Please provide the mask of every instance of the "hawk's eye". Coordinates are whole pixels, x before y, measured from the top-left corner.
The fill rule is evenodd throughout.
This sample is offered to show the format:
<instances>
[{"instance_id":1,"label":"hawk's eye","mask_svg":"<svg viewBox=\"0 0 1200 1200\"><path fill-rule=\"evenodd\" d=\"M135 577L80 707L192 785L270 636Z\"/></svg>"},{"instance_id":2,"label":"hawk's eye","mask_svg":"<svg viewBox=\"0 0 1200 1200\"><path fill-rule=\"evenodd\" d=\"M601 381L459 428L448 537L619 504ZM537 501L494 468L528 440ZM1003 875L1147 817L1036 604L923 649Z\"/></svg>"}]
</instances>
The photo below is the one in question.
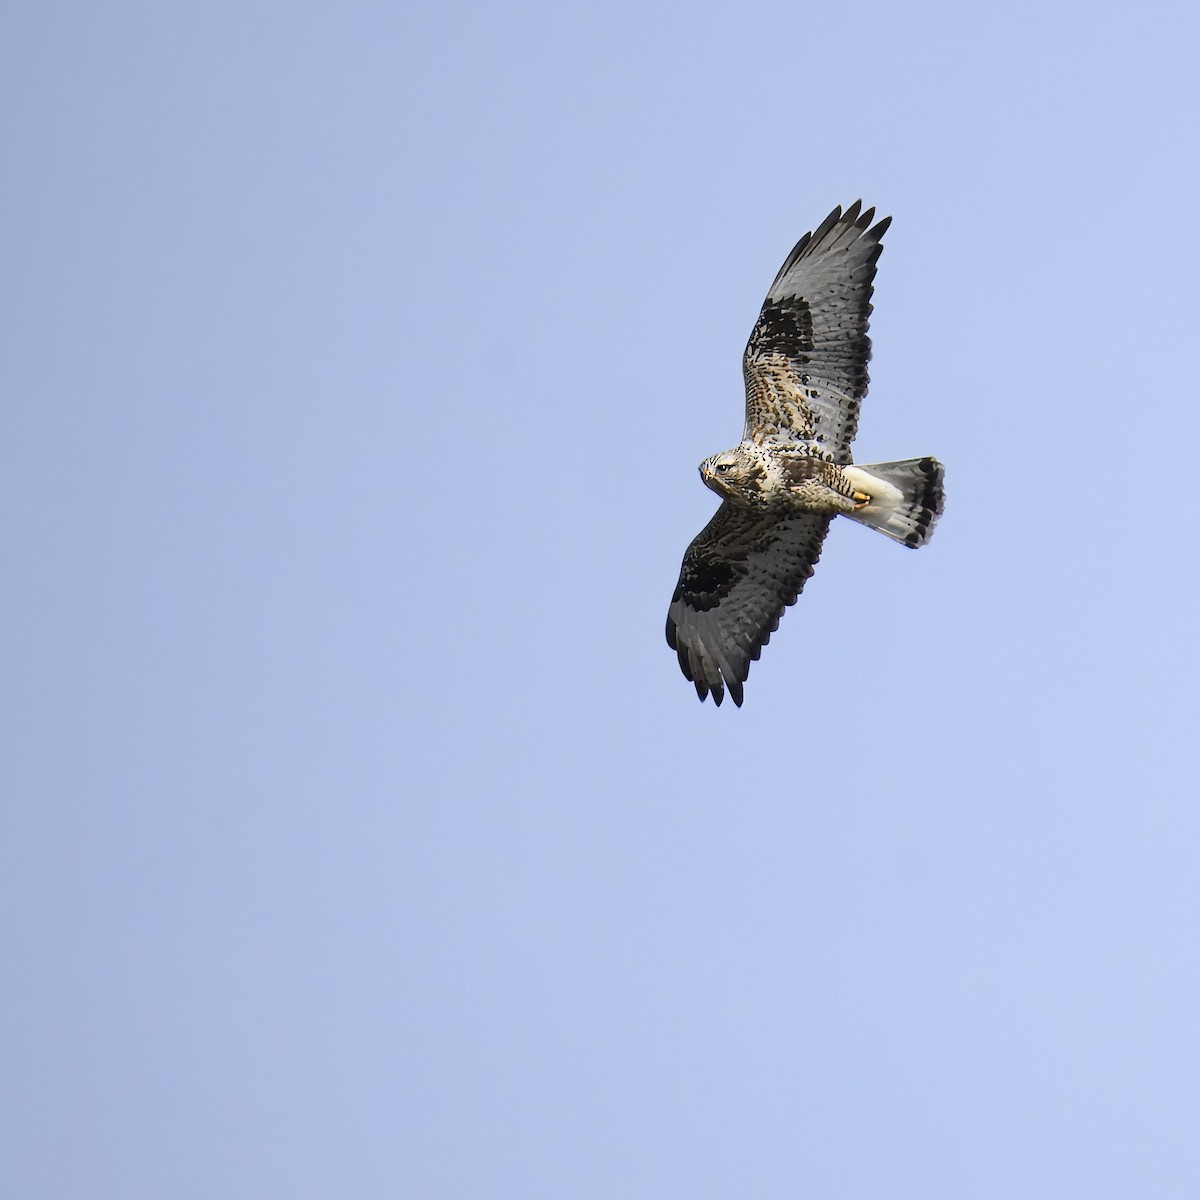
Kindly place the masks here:
<instances>
[{"instance_id":1,"label":"hawk's eye","mask_svg":"<svg viewBox=\"0 0 1200 1200\"><path fill-rule=\"evenodd\" d=\"M729 470L730 464L726 463L718 463L715 467L716 472L723 474Z\"/></svg>"}]
</instances>

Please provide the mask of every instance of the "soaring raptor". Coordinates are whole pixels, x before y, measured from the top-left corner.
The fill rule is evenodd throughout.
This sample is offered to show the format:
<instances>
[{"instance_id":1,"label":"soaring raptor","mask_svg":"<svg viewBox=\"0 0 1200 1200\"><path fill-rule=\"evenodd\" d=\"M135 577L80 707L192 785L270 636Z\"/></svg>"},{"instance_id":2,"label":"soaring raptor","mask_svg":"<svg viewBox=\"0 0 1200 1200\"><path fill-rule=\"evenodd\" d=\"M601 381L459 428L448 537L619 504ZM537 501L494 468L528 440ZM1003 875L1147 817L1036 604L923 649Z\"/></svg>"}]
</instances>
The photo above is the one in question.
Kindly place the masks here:
<instances>
[{"instance_id":1,"label":"soaring raptor","mask_svg":"<svg viewBox=\"0 0 1200 1200\"><path fill-rule=\"evenodd\" d=\"M841 513L911 548L925 545L943 508L943 466L932 457L854 467L850 450L867 386L871 344L867 333L876 265L890 217L871 225L875 212L856 202L844 212L837 206L813 233L804 235L784 262L767 295L743 356L747 412L742 440L735 448L705 459L699 468L704 483L724 498L719 511L688 548L667 617L666 638L702 701L710 694L719 706L726 690L740 707L749 667L811 575L833 518Z\"/></svg>"}]
</instances>

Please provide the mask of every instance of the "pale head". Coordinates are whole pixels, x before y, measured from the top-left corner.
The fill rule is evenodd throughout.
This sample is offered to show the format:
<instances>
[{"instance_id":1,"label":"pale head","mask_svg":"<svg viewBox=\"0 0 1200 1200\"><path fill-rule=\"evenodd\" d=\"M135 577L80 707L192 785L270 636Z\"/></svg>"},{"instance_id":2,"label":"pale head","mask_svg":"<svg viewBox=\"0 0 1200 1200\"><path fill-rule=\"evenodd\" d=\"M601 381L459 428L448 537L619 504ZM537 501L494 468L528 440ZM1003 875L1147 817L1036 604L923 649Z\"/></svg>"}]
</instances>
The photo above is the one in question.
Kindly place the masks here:
<instances>
[{"instance_id":1,"label":"pale head","mask_svg":"<svg viewBox=\"0 0 1200 1200\"><path fill-rule=\"evenodd\" d=\"M757 480L761 473L761 466L744 449L738 447L706 458L700 465L700 471L704 484L724 497L744 497L749 490L757 492Z\"/></svg>"}]
</instances>

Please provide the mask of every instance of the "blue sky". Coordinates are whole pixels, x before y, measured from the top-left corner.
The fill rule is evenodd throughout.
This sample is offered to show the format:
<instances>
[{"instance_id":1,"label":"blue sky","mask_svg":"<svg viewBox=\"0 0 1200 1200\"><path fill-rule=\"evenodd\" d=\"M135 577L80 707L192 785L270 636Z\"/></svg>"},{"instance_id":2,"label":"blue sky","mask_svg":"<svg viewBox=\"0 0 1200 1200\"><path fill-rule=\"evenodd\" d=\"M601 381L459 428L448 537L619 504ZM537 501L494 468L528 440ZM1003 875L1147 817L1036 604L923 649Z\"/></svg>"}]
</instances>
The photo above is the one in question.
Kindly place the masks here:
<instances>
[{"instance_id":1,"label":"blue sky","mask_svg":"<svg viewBox=\"0 0 1200 1200\"><path fill-rule=\"evenodd\" d=\"M1194 1196L1200 1186L1200 821L1196 799L1195 337L1197 16L1183 5L716 5L66 4L10 4L0 20L4 239L0 504L4 558L0 862L3 1194L52 1198L404 1196L952 1198ZM856 451L863 462L933 453L947 464L947 511L930 548L912 554L846 521L835 526L815 577L750 675L743 710L699 704L662 637L682 550L716 505L695 466L741 433L741 349L775 270L801 233L858 196L894 217L877 279L872 380Z\"/></svg>"}]
</instances>

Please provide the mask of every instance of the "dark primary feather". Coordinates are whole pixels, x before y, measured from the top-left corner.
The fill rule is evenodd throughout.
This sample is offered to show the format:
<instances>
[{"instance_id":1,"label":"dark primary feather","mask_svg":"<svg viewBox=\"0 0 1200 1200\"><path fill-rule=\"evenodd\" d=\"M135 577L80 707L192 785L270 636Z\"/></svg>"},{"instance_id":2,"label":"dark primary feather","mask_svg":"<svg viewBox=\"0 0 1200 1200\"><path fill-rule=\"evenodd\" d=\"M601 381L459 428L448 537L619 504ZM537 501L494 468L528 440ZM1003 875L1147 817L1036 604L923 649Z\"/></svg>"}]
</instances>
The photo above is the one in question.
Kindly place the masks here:
<instances>
[{"instance_id":1,"label":"dark primary feather","mask_svg":"<svg viewBox=\"0 0 1200 1200\"><path fill-rule=\"evenodd\" d=\"M807 512L781 517L724 502L711 521L689 546L667 616L666 641L677 653L684 675L693 682L702 701L710 692L719 706L726 690L740 707L750 662L757 659L786 608L796 600L818 558L832 518Z\"/></svg>"},{"instance_id":2,"label":"dark primary feather","mask_svg":"<svg viewBox=\"0 0 1200 1200\"><path fill-rule=\"evenodd\" d=\"M837 207L815 231L802 237L782 265L767 295L745 350L743 364L746 389L745 438L758 442L777 437L815 443L814 451L838 463L851 462L850 445L856 433L860 404L867 391L871 343L867 334L876 265L882 250L880 240L891 222L888 217L871 226L875 209L862 210L858 200L844 213Z\"/></svg>"}]
</instances>

